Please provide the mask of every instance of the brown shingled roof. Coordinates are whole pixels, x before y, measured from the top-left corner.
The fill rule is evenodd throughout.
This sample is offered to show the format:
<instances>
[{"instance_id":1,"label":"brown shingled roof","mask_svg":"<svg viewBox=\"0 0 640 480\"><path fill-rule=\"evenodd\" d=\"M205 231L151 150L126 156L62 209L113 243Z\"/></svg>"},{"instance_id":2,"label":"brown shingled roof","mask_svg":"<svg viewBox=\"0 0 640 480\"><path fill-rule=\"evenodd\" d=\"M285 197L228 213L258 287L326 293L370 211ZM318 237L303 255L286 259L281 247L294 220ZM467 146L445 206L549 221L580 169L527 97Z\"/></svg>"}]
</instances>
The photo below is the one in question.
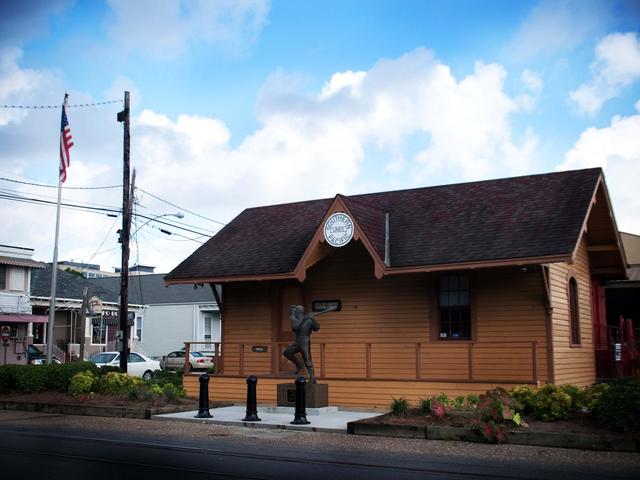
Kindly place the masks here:
<instances>
[{"instance_id":1,"label":"brown shingled roof","mask_svg":"<svg viewBox=\"0 0 640 480\"><path fill-rule=\"evenodd\" d=\"M384 259L385 214L389 213L390 269L559 256L570 257L575 248L601 173L601 168L538 175L341 197L380 259ZM194 280L287 274L292 273L335 199L316 200L246 209L164 278L169 283Z\"/></svg>"}]
</instances>

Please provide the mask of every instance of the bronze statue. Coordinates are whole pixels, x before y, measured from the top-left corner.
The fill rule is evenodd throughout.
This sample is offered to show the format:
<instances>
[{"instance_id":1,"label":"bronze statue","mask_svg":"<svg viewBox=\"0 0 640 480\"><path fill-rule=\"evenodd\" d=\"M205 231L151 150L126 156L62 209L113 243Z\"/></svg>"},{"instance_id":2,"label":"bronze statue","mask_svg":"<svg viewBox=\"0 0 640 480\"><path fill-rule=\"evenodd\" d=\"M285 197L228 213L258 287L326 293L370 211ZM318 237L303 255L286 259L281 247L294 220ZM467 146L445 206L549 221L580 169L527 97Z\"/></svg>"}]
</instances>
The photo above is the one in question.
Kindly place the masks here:
<instances>
[{"instance_id":1,"label":"bronze statue","mask_svg":"<svg viewBox=\"0 0 640 480\"><path fill-rule=\"evenodd\" d=\"M315 316L337 310L337 305L318 312L311 313L305 316L303 306L299 305L291 305L289 313L289 318L292 324L292 330L295 334L295 342L288 346L283 353L285 357L296 365L296 376L302 373L305 366L309 375L309 382L315 385L316 381L310 347L311 333L319 330L320 326L315 319ZM302 356L304 363L295 354L299 352Z\"/></svg>"}]
</instances>

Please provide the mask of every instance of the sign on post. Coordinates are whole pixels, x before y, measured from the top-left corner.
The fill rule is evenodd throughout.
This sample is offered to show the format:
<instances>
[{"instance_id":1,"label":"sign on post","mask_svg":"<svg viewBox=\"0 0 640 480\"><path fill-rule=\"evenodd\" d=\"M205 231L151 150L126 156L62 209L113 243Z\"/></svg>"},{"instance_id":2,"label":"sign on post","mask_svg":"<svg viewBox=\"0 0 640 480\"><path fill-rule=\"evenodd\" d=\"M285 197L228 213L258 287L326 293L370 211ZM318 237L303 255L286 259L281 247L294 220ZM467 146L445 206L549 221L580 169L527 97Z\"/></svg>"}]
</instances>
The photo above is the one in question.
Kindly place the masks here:
<instances>
[{"instance_id":1,"label":"sign on post","mask_svg":"<svg viewBox=\"0 0 640 480\"><path fill-rule=\"evenodd\" d=\"M0 331L0 340L5 344L9 343L10 335L10 327L6 326L3 326Z\"/></svg>"}]
</instances>

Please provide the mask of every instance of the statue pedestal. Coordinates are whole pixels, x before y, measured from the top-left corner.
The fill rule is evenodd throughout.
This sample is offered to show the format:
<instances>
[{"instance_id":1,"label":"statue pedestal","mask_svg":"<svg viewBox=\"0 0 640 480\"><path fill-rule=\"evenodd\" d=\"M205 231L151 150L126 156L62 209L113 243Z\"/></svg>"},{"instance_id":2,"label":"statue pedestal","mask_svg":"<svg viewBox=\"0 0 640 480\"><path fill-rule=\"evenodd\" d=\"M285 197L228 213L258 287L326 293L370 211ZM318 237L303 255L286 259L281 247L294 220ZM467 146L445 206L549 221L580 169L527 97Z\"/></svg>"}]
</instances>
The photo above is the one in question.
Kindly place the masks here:
<instances>
[{"instance_id":1,"label":"statue pedestal","mask_svg":"<svg viewBox=\"0 0 640 480\"><path fill-rule=\"evenodd\" d=\"M328 406L328 384L311 384L307 383L305 386L305 392L306 408L320 408ZM296 387L294 383L277 384L277 406L282 407L295 407L295 397Z\"/></svg>"}]
</instances>

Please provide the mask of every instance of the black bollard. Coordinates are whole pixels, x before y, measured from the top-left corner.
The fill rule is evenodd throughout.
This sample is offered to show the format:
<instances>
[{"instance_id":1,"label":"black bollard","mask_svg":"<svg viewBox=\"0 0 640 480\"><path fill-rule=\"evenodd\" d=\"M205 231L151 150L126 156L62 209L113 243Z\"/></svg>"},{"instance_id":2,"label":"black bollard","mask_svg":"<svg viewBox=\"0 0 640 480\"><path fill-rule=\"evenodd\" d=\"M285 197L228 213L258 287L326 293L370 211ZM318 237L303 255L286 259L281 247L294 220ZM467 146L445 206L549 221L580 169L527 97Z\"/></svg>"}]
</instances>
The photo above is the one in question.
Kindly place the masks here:
<instances>
[{"instance_id":1,"label":"black bollard","mask_svg":"<svg viewBox=\"0 0 640 480\"><path fill-rule=\"evenodd\" d=\"M209 411L208 387L209 381L209 376L206 374L202 374L199 378L200 385L199 398L199 410L195 418L211 418L212 416Z\"/></svg>"},{"instance_id":2,"label":"black bollard","mask_svg":"<svg viewBox=\"0 0 640 480\"><path fill-rule=\"evenodd\" d=\"M256 386L258 381L257 376L251 375L246 378L247 388L247 394L246 413L245 417L242 421L261 421L257 414Z\"/></svg>"},{"instance_id":3,"label":"black bollard","mask_svg":"<svg viewBox=\"0 0 640 480\"><path fill-rule=\"evenodd\" d=\"M306 379L301 376L296 378L295 383L296 387L295 406L295 413L294 420L289 423L296 425L305 425L310 423L306 417L306 404L305 391Z\"/></svg>"}]
</instances>

